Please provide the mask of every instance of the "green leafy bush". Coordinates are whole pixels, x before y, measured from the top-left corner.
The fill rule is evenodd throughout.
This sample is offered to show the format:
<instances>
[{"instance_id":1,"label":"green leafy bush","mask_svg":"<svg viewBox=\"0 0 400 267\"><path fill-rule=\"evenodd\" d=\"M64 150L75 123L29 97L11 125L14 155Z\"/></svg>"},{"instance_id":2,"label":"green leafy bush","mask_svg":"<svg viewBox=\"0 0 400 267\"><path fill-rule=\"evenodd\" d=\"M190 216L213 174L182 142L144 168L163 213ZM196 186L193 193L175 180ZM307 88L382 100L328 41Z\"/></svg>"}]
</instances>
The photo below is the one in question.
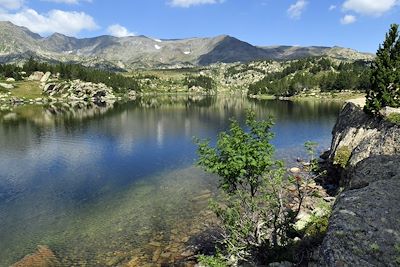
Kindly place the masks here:
<instances>
[{"instance_id":1,"label":"green leafy bush","mask_svg":"<svg viewBox=\"0 0 400 267\"><path fill-rule=\"evenodd\" d=\"M198 164L207 171L219 175L222 201L218 202L213 202L211 206L220 222L222 237L222 249L224 257L237 262L246 261L256 265L257 255L269 253L266 251L278 250L288 244L289 240L288 234L293 231L293 223L300 209L303 197L298 179L288 177L282 163L273 159L274 147L269 143L272 137L271 128L273 124L270 118L263 121L256 121L254 112L248 111L245 128L241 128L237 121L232 120L229 131L220 134L217 141L216 147L211 147L208 141L198 141L198 151L199 157ZM293 197L287 189L292 186L298 190L297 195L300 203L294 202ZM297 206L297 209L288 208Z\"/></svg>"}]
</instances>

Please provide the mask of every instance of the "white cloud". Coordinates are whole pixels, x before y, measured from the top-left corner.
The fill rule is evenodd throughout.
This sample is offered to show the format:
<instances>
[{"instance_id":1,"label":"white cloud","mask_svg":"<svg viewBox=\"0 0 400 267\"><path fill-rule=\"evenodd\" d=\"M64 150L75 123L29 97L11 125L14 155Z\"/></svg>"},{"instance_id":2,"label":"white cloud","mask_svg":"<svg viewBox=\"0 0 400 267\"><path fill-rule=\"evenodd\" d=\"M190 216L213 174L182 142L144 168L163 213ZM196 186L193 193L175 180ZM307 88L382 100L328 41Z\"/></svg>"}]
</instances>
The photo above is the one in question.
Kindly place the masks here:
<instances>
[{"instance_id":1,"label":"white cloud","mask_svg":"<svg viewBox=\"0 0 400 267\"><path fill-rule=\"evenodd\" d=\"M191 6L207 4L215 4L224 2L224 0L170 0L169 4L172 6L177 7L183 7L187 8Z\"/></svg>"},{"instance_id":2,"label":"white cloud","mask_svg":"<svg viewBox=\"0 0 400 267\"><path fill-rule=\"evenodd\" d=\"M107 32L111 35L117 37L122 37L133 36L137 34L128 31L128 29L118 24L113 24L115 25L112 25L107 28Z\"/></svg>"},{"instance_id":3,"label":"white cloud","mask_svg":"<svg viewBox=\"0 0 400 267\"><path fill-rule=\"evenodd\" d=\"M343 9L346 11L352 11L365 15L379 16L386 12L390 10L400 3L399 0L346 0L343 5Z\"/></svg>"},{"instance_id":4,"label":"white cloud","mask_svg":"<svg viewBox=\"0 0 400 267\"><path fill-rule=\"evenodd\" d=\"M355 21L356 23L357 18L355 16L351 15L346 15L342 18L341 18L340 22L345 25L354 23Z\"/></svg>"},{"instance_id":5,"label":"white cloud","mask_svg":"<svg viewBox=\"0 0 400 267\"><path fill-rule=\"evenodd\" d=\"M24 4L24 0L0 0L0 7L10 10L16 9L20 9L23 5Z\"/></svg>"},{"instance_id":6,"label":"white cloud","mask_svg":"<svg viewBox=\"0 0 400 267\"><path fill-rule=\"evenodd\" d=\"M44 14L40 14L32 9L24 9L16 13L0 13L0 20L5 21L10 21L15 24L20 26L24 26L37 33L46 34L57 32L68 35L75 35L84 30L93 30L99 28L92 17L83 12L70 11L54 10Z\"/></svg>"},{"instance_id":7,"label":"white cloud","mask_svg":"<svg viewBox=\"0 0 400 267\"><path fill-rule=\"evenodd\" d=\"M332 11L336 9L338 7L335 5L331 5L329 8L330 11Z\"/></svg>"},{"instance_id":8,"label":"white cloud","mask_svg":"<svg viewBox=\"0 0 400 267\"><path fill-rule=\"evenodd\" d=\"M41 1L53 2L57 3L72 4L79 4L81 2L92 2L92 0L43 0Z\"/></svg>"},{"instance_id":9,"label":"white cloud","mask_svg":"<svg viewBox=\"0 0 400 267\"><path fill-rule=\"evenodd\" d=\"M291 5L287 11L288 15L293 19L299 19L304 11L308 4L308 2L304 0L298 0L296 3Z\"/></svg>"}]
</instances>

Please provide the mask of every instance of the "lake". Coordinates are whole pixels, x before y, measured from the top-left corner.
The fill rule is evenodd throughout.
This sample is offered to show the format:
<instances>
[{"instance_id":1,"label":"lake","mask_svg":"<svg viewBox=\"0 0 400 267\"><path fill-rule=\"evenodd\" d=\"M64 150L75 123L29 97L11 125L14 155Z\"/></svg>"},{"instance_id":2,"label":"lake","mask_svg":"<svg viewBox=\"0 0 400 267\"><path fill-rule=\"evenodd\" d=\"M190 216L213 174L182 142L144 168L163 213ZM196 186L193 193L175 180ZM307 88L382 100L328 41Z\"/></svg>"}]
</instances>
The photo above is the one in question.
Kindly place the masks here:
<instances>
[{"instance_id":1,"label":"lake","mask_svg":"<svg viewBox=\"0 0 400 267\"><path fill-rule=\"evenodd\" d=\"M273 130L276 135L273 141L277 151L277 157L285 160L289 166L295 164L295 158L304 156L304 143L309 140L319 142L321 150L329 147L332 129L341 106L340 103L309 101L250 100L233 96L207 97L182 96L144 97L132 102L100 107L90 105L22 106L10 112L0 112L0 266L8 266L35 251L38 245L48 246L55 254L62 266L113 266L175 263L191 257L190 246L195 246L195 237L200 235L206 227L204 223L211 216L207 208L208 199L216 194L217 177L207 174L195 167L196 153L193 137L208 138L214 140L218 133L229 128L229 118L235 118L243 122L246 108L253 108L260 119L272 115L276 122Z\"/></svg>"}]
</instances>

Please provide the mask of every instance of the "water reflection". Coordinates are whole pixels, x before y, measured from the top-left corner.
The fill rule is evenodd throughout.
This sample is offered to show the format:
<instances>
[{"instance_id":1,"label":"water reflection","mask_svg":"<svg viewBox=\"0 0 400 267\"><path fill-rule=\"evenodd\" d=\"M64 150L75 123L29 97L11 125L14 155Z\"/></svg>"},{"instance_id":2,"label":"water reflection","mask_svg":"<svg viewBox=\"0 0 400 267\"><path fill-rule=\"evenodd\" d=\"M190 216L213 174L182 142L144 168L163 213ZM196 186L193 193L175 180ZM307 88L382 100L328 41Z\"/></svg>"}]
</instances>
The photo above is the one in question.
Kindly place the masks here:
<instances>
[{"instance_id":1,"label":"water reflection","mask_svg":"<svg viewBox=\"0 0 400 267\"><path fill-rule=\"evenodd\" d=\"M33 106L19 107L10 112L0 114L0 266L6 266L33 251L38 244L48 245L61 257L66 265L84 263L91 265L97 261L106 266L108 252L122 251L126 257L133 257L132 251L146 247L155 232L160 238L161 244L167 246L172 238L170 232L179 225L192 225L207 203L192 201L197 196L215 189L215 179L192 167L196 154L191 137L212 138L229 126L229 119L233 117L243 121L246 107L254 109L260 119L271 114L276 119L274 143L277 147L279 156L291 160L301 153L303 144L306 140L314 140L328 147L331 130L340 107L339 103L319 102L264 101L250 100L234 97L220 97L216 98L181 96L144 97L133 102L97 106L56 105L43 107ZM140 252L151 257L150 249ZM188 226L187 234L192 233Z\"/></svg>"}]
</instances>

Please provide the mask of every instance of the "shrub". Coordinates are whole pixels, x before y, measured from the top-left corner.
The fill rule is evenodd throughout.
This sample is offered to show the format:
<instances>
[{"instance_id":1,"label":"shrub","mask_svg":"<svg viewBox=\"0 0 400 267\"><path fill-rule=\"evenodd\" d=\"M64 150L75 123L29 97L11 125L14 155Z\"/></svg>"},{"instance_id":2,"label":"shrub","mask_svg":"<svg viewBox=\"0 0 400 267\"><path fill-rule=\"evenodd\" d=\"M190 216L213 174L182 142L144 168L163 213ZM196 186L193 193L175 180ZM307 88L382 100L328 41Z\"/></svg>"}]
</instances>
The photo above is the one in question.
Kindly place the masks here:
<instances>
[{"instance_id":1,"label":"shrub","mask_svg":"<svg viewBox=\"0 0 400 267\"><path fill-rule=\"evenodd\" d=\"M213 202L211 206L220 222L222 233L222 248L226 259L237 261L247 261L253 264L258 255L264 254L268 251L277 250L289 243L288 235L293 229L294 220L300 209L304 195L300 189L299 180L287 176L282 162L273 160L274 148L269 142L273 136L270 130L273 124L270 118L264 121L256 121L254 112L248 111L246 125L247 131L240 127L237 121L232 120L229 131L220 134L215 148L210 146L208 141L198 141L199 165L209 172L220 175L221 202ZM297 190L298 202L295 202L287 189L294 186ZM294 210L288 208L298 206Z\"/></svg>"},{"instance_id":2,"label":"shrub","mask_svg":"<svg viewBox=\"0 0 400 267\"><path fill-rule=\"evenodd\" d=\"M317 207L315 212L312 213L309 221L305 227L304 232L305 235L310 237L317 238L322 238L328 230L329 220L332 211L332 207L328 204L325 202L321 202Z\"/></svg>"}]
</instances>

